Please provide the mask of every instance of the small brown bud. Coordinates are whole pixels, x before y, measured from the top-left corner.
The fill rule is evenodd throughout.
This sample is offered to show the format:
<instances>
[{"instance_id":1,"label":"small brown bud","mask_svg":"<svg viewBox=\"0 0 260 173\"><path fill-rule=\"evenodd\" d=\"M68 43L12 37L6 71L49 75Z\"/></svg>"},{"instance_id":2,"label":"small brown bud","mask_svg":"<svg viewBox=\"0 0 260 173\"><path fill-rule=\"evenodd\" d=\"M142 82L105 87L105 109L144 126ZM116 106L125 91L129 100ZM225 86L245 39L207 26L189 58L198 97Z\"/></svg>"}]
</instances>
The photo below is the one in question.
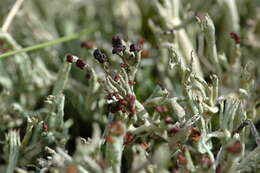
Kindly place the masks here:
<instances>
[{"instance_id":1,"label":"small brown bud","mask_svg":"<svg viewBox=\"0 0 260 173\"><path fill-rule=\"evenodd\" d=\"M88 48L93 48L95 46L95 42L91 41L86 41L81 43L81 47L87 48L90 49Z\"/></svg>"},{"instance_id":2,"label":"small brown bud","mask_svg":"<svg viewBox=\"0 0 260 173\"><path fill-rule=\"evenodd\" d=\"M48 125L45 123L43 123L42 126L42 131L44 132L48 132Z\"/></svg>"},{"instance_id":3,"label":"small brown bud","mask_svg":"<svg viewBox=\"0 0 260 173\"><path fill-rule=\"evenodd\" d=\"M113 46L112 54L115 54L120 52L124 52L126 48L122 43L122 41L119 36L114 36L112 39L112 48Z\"/></svg>"},{"instance_id":4,"label":"small brown bud","mask_svg":"<svg viewBox=\"0 0 260 173\"><path fill-rule=\"evenodd\" d=\"M178 127L175 127L171 128L168 132L170 136L172 136L179 132L181 129Z\"/></svg>"},{"instance_id":5,"label":"small brown bud","mask_svg":"<svg viewBox=\"0 0 260 173\"><path fill-rule=\"evenodd\" d=\"M111 113L115 113L122 110L123 109L123 105L118 104L118 102L114 103L108 105L109 110Z\"/></svg>"},{"instance_id":6,"label":"small brown bud","mask_svg":"<svg viewBox=\"0 0 260 173\"><path fill-rule=\"evenodd\" d=\"M136 111L135 107L135 103L136 99L134 95L128 94L126 98L126 99L128 102L128 108L130 112L130 115L134 115Z\"/></svg>"},{"instance_id":7,"label":"small brown bud","mask_svg":"<svg viewBox=\"0 0 260 173\"><path fill-rule=\"evenodd\" d=\"M66 169L67 171L67 173L78 173L78 170L76 165L72 164L71 164L69 165L68 165Z\"/></svg>"},{"instance_id":8,"label":"small brown bud","mask_svg":"<svg viewBox=\"0 0 260 173\"><path fill-rule=\"evenodd\" d=\"M108 62L108 60L107 56L103 53L102 54L101 50L97 49L96 48L93 54L94 58L100 62L98 63L104 64L102 63Z\"/></svg>"},{"instance_id":9,"label":"small brown bud","mask_svg":"<svg viewBox=\"0 0 260 173\"><path fill-rule=\"evenodd\" d=\"M164 113L169 111L167 107L165 106L156 106L154 107L155 111L156 111L160 113Z\"/></svg>"},{"instance_id":10,"label":"small brown bud","mask_svg":"<svg viewBox=\"0 0 260 173\"><path fill-rule=\"evenodd\" d=\"M76 61L76 66L80 68L81 69L85 69L83 68L87 65L86 64L83 60L79 59Z\"/></svg>"},{"instance_id":11,"label":"small brown bud","mask_svg":"<svg viewBox=\"0 0 260 173\"><path fill-rule=\"evenodd\" d=\"M242 145L240 141L238 141L234 142L231 146L229 146L225 149L228 149L226 150L234 154L237 154L241 152L242 150Z\"/></svg>"},{"instance_id":12,"label":"small brown bud","mask_svg":"<svg viewBox=\"0 0 260 173\"><path fill-rule=\"evenodd\" d=\"M193 142L198 142L199 141L201 136L201 132L196 128L191 128L191 138Z\"/></svg>"},{"instance_id":13,"label":"small brown bud","mask_svg":"<svg viewBox=\"0 0 260 173\"><path fill-rule=\"evenodd\" d=\"M126 145L130 144L133 140L134 139L134 135L130 132L126 132L126 133L124 137L124 144Z\"/></svg>"},{"instance_id":14,"label":"small brown bud","mask_svg":"<svg viewBox=\"0 0 260 173\"><path fill-rule=\"evenodd\" d=\"M128 103L128 101L124 99L120 99L119 102L119 104L123 105L127 105Z\"/></svg>"},{"instance_id":15,"label":"small brown bud","mask_svg":"<svg viewBox=\"0 0 260 173\"><path fill-rule=\"evenodd\" d=\"M230 35L230 37L234 40L236 44L240 44L240 37L237 33L233 32L231 32Z\"/></svg>"},{"instance_id":16,"label":"small brown bud","mask_svg":"<svg viewBox=\"0 0 260 173\"><path fill-rule=\"evenodd\" d=\"M72 63L74 62L74 57L71 55L67 55L66 60L67 62Z\"/></svg>"}]
</instances>

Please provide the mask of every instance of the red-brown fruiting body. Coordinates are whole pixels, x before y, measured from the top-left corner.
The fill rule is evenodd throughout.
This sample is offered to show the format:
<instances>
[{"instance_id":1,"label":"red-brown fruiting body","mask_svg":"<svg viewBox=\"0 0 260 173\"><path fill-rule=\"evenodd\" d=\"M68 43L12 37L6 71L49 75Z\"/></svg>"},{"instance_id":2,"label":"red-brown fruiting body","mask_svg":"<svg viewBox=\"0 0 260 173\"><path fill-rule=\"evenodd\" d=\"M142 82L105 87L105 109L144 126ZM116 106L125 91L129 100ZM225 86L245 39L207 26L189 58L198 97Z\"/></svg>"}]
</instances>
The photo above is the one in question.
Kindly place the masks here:
<instances>
[{"instance_id":1,"label":"red-brown fruiting body","mask_svg":"<svg viewBox=\"0 0 260 173\"><path fill-rule=\"evenodd\" d=\"M167 107L165 106L156 106L154 107L155 111L156 111L160 113L164 113L169 111Z\"/></svg>"},{"instance_id":2,"label":"red-brown fruiting body","mask_svg":"<svg viewBox=\"0 0 260 173\"><path fill-rule=\"evenodd\" d=\"M66 169L67 171L67 173L78 173L78 169L76 165L72 164L71 164L69 165L68 165Z\"/></svg>"},{"instance_id":3,"label":"red-brown fruiting body","mask_svg":"<svg viewBox=\"0 0 260 173\"><path fill-rule=\"evenodd\" d=\"M179 127L174 127L170 129L169 132L172 136L173 135L177 133L181 130Z\"/></svg>"},{"instance_id":4,"label":"red-brown fruiting body","mask_svg":"<svg viewBox=\"0 0 260 173\"><path fill-rule=\"evenodd\" d=\"M88 48L93 48L95 46L95 42L91 41L86 41L81 43L81 47L87 48L90 49Z\"/></svg>"},{"instance_id":5,"label":"red-brown fruiting body","mask_svg":"<svg viewBox=\"0 0 260 173\"><path fill-rule=\"evenodd\" d=\"M130 144L133 140L134 139L134 135L130 132L126 132L126 133L124 137L124 144L126 145Z\"/></svg>"},{"instance_id":6,"label":"red-brown fruiting body","mask_svg":"<svg viewBox=\"0 0 260 173\"><path fill-rule=\"evenodd\" d=\"M201 136L201 132L196 128L191 128L191 140L194 142L198 142L199 141Z\"/></svg>"},{"instance_id":7,"label":"red-brown fruiting body","mask_svg":"<svg viewBox=\"0 0 260 173\"><path fill-rule=\"evenodd\" d=\"M128 94L127 97L127 99L130 104L130 105L134 105L135 103L135 96L130 94Z\"/></svg>"},{"instance_id":8,"label":"red-brown fruiting body","mask_svg":"<svg viewBox=\"0 0 260 173\"><path fill-rule=\"evenodd\" d=\"M111 113L115 113L122 110L123 109L123 105L118 104L118 102L110 104L109 105L109 110Z\"/></svg>"},{"instance_id":9,"label":"red-brown fruiting body","mask_svg":"<svg viewBox=\"0 0 260 173\"><path fill-rule=\"evenodd\" d=\"M83 60L79 59L76 61L76 66L80 68L81 69L85 69L83 68L87 65L86 64Z\"/></svg>"},{"instance_id":10,"label":"red-brown fruiting body","mask_svg":"<svg viewBox=\"0 0 260 173\"><path fill-rule=\"evenodd\" d=\"M75 58L71 55L67 55L66 60L67 62L71 63L75 62L73 61L74 59Z\"/></svg>"},{"instance_id":11,"label":"red-brown fruiting body","mask_svg":"<svg viewBox=\"0 0 260 173\"><path fill-rule=\"evenodd\" d=\"M184 165L185 165L189 162L188 161L182 153L178 153L177 155L177 159L179 163L179 164Z\"/></svg>"},{"instance_id":12,"label":"red-brown fruiting body","mask_svg":"<svg viewBox=\"0 0 260 173\"><path fill-rule=\"evenodd\" d=\"M124 52L126 48L122 43L122 41L120 37L118 36L113 36L112 41L112 48L113 46L112 54L115 54L120 52Z\"/></svg>"},{"instance_id":13,"label":"red-brown fruiting body","mask_svg":"<svg viewBox=\"0 0 260 173\"><path fill-rule=\"evenodd\" d=\"M42 131L44 132L48 132L48 125L45 123L43 123L42 126Z\"/></svg>"},{"instance_id":14,"label":"red-brown fruiting body","mask_svg":"<svg viewBox=\"0 0 260 173\"><path fill-rule=\"evenodd\" d=\"M99 63L104 64L102 63L108 62L108 58L105 54L100 51L102 50L96 49L95 48L93 55L95 59L99 61Z\"/></svg>"},{"instance_id":15,"label":"red-brown fruiting body","mask_svg":"<svg viewBox=\"0 0 260 173\"><path fill-rule=\"evenodd\" d=\"M123 105L127 105L128 103L128 101L124 99L120 99L119 102L119 104Z\"/></svg>"},{"instance_id":16,"label":"red-brown fruiting body","mask_svg":"<svg viewBox=\"0 0 260 173\"><path fill-rule=\"evenodd\" d=\"M240 44L241 41L240 38L239 34L235 33L236 32L231 32L230 35L230 37L234 40L236 44Z\"/></svg>"},{"instance_id":17,"label":"red-brown fruiting body","mask_svg":"<svg viewBox=\"0 0 260 173\"><path fill-rule=\"evenodd\" d=\"M128 102L128 108L130 112L130 115L134 115L136 111L135 108L135 100L136 100L134 95L128 94L126 98L126 99Z\"/></svg>"},{"instance_id":18,"label":"red-brown fruiting body","mask_svg":"<svg viewBox=\"0 0 260 173\"><path fill-rule=\"evenodd\" d=\"M231 145L226 148L228 152L229 151L231 153L236 154L240 153L242 150L242 145L240 141L237 141L235 142Z\"/></svg>"}]
</instances>

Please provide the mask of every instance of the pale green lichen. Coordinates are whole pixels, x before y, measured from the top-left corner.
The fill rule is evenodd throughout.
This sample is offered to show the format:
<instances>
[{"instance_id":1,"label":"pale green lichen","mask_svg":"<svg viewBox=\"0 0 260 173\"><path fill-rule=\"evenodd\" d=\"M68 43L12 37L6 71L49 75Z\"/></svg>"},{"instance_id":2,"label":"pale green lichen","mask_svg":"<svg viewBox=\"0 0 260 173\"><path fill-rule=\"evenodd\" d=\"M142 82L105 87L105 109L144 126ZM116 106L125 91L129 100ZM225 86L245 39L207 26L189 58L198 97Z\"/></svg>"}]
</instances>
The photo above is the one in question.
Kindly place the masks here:
<instances>
[{"instance_id":1,"label":"pale green lichen","mask_svg":"<svg viewBox=\"0 0 260 173\"><path fill-rule=\"evenodd\" d=\"M0 132L7 135L0 136L0 150L3 154L0 159L0 172L8 172L29 173L33 172L104 173L136 172L143 173L196 172L253 173L259 172L260 166L259 107L260 63L259 59L260 51L259 13L260 3L256 0L219 0L215 2L204 0L197 1L179 0L106 0L80 0L46 1L18 0L14 1L4 0L0 5L0 59ZM81 48L78 39L85 42Z\"/></svg>"}]
</instances>

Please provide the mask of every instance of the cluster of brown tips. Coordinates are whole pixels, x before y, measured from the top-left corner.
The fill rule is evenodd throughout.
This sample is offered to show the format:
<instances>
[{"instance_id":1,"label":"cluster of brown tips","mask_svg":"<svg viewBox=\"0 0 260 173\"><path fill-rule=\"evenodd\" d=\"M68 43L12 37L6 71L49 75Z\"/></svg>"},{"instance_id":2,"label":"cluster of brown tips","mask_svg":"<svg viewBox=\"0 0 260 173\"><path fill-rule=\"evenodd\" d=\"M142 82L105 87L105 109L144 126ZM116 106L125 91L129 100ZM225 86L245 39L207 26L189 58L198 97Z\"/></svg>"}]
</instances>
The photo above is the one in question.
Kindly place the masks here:
<instances>
[{"instance_id":1,"label":"cluster of brown tips","mask_svg":"<svg viewBox=\"0 0 260 173\"><path fill-rule=\"evenodd\" d=\"M109 100L113 100L115 99L118 101L113 102L109 104L108 103L108 108L111 113L115 113L119 111L122 111L124 113L128 112L130 116L134 115L136 111L135 108L135 100L136 100L134 95L129 94L124 98L120 98L120 96L116 93L112 93L107 96L108 101Z\"/></svg>"},{"instance_id":2,"label":"cluster of brown tips","mask_svg":"<svg viewBox=\"0 0 260 173\"><path fill-rule=\"evenodd\" d=\"M122 52L124 52L126 48L127 47L123 45L122 41L119 36L114 36L112 39L112 48L113 46L112 54L116 54Z\"/></svg>"},{"instance_id":3,"label":"cluster of brown tips","mask_svg":"<svg viewBox=\"0 0 260 173\"><path fill-rule=\"evenodd\" d=\"M104 64L104 63L109 61L108 57L100 50L99 49L95 49L93 55L94 57L99 63Z\"/></svg>"},{"instance_id":4,"label":"cluster of brown tips","mask_svg":"<svg viewBox=\"0 0 260 173\"><path fill-rule=\"evenodd\" d=\"M83 68L87 67L87 64L81 59L75 56L71 55L67 55L66 60L67 58L67 62L72 63L76 63L76 66L81 69L85 69Z\"/></svg>"},{"instance_id":5,"label":"cluster of brown tips","mask_svg":"<svg viewBox=\"0 0 260 173\"><path fill-rule=\"evenodd\" d=\"M83 70L83 69L88 67L88 64L83 60L73 55L67 55L66 60L68 63L75 63L77 67ZM89 70L87 70L86 73L85 77L88 79L91 78Z\"/></svg>"}]
</instances>

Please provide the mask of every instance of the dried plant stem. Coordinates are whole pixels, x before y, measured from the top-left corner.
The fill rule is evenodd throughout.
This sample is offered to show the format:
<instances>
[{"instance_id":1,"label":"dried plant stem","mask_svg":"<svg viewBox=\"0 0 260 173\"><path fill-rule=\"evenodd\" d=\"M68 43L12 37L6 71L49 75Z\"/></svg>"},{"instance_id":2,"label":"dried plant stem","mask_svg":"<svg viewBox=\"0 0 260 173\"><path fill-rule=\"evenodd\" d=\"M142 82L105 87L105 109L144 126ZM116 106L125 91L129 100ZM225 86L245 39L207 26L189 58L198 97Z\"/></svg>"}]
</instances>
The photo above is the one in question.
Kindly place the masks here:
<instances>
[{"instance_id":1,"label":"dried plant stem","mask_svg":"<svg viewBox=\"0 0 260 173\"><path fill-rule=\"evenodd\" d=\"M24 0L16 0L16 1L5 20L2 26L2 30L5 32L7 32L8 29L11 23L18 11L22 4Z\"/></svg>"},{"instance_id":2,"label":"dried plant stem","mask_svg":"<svg viewBox=\"0 0 260 173\"><path fill-rule=\"evenodd\" d=\"M74 33L70 35L66 36L60 38L55 40L42 43L40 43L40 44L28 47L13 51L5 53L1 55L0 54L0 59L4 58L18 54L28 52L34 51L40 49L51 46L56 45L61 43L70 41L71 40L79 38L82 35L88 34L94 31L94 29L92 28L88 28L76 33Z\"/></svg>"}]
</instances>

